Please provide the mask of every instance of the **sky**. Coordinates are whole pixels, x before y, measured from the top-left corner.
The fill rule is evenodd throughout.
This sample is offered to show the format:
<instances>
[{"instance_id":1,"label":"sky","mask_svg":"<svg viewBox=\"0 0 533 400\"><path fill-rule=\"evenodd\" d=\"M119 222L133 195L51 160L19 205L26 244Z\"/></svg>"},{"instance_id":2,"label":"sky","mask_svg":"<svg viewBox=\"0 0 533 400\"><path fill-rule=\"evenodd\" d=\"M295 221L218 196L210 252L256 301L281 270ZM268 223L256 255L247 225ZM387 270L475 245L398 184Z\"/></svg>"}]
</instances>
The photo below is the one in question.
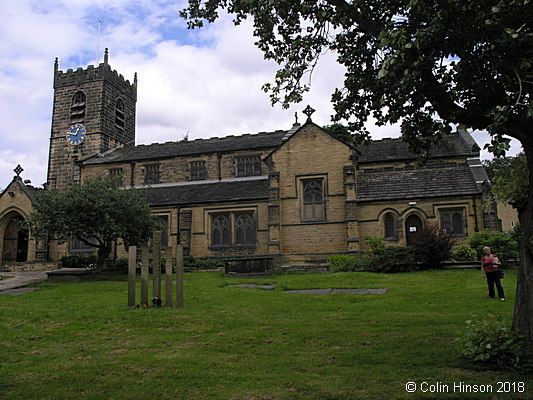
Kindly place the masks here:
<instances>
[{"instance_id":1,"label":"sky","mask_svg":"<svg viewBox=\"0 0 533 400\"><path fill-rule=\"evenodd\" d=\"M227 16L200 30L187 30L186 22L179 18L178 11L185 7L185 0L0 0L3 17L0 26L0 189L5 188L16 174L12 171L19 163L24 170L20 176L38 187L45 183L53 99L53 61L58 57L60 70L83 68L103 62L104 49L109 47L109 65L131 82L138 73L138 89L136 143L143 144L181 140L187 136L189 140L290 129L297 113L300 123L306 119L302 111L309 103L316 111L311 118L319 125L330 125L333 111L330 101L334 89L342 86L344 69L336 63L335 54L324 53L312 76L311 89L302 102L286 110L277 105L272 106L268 95L262 89L263 84L273 81L277 65L264 59L262 53L255 47L251 24L245 23L236 28ZM370 121L368 125L374 139L399 136L399 126L376 127ZM489 136L482 132L473 132L474 138L482 149ZM510 155L519 152L520 146L514 141ZM485 150L481 158L491 158Z\"/></svg>"}]
</instances>

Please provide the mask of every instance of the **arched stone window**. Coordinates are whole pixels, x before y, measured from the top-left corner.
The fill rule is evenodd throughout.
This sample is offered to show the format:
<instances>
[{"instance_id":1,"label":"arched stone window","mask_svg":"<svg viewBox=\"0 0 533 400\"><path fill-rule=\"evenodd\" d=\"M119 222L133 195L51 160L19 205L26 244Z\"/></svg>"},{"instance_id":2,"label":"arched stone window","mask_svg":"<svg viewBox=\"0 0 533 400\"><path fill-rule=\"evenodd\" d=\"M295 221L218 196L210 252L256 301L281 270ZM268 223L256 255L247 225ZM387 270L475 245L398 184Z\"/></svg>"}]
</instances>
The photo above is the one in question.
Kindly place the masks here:
<instances>
[{"instance_id":1,"label":"arched stone window","mask_svg":"<svg viewBox=\"0 0 533 400\"><path fill-rule=\"evenodd\" d=\"M117 127L124 130L125 122L124 101L120 98L119 97L116 102L115 115L115 122Z\"/></svg>"},{"instance_id":2,"label":"arched stone window","mask_svg":"<svg viewBox=\"0 0 533 400\"><path fill-rule=\"evenodd\" d=\"M323 184L323 179L303 180L303 221L321 220L325 219L324 195Z\"/></svg>"},{"instance_id":3,"label":"arched stone window","mask_svg":"<svg viewBox=\"0 0 533 400\"><path fill-rule=\"evenodd\" d=\"M214 246L227 246L231 245L231 239L230 214L217 214L213 216L211 228L211 244Z\"/></svg>"},{"instance_id":4,"label":"arched stone window","mask_svg":"<svg viewBox=\"0 0 533 400\"><path fill-rule=\"evenodd\" d=\"M389 240L396 240L398 239L397 228L397 221L395 215L391 212L387 212L389 213L386 213L383 219L384 239Z\"/></svg>"},{"instance_id":5,"label":"arched stone window","mask_svg":"<svg viewBox=\"0 0 533 400\"><path fill-rule=\"evenodd\" d=\"M235 225L236 236L235 241L235 245L255 245L255 223L253 217L253 213L249 212L244 212L236 214Z\"/></svg>"},{"instance_id":6,"label":"arched stone window","mask_svg":"<svg viewBox=\"0 0 533 400\"><path fill-rule=\"evenodd\" d=\"M85 117L86 111L86 97L85 92L79 91L74 94L72 100L70 110L70 119L71 123L79 123L83 122Z\"/></svg>"}]
</instances>

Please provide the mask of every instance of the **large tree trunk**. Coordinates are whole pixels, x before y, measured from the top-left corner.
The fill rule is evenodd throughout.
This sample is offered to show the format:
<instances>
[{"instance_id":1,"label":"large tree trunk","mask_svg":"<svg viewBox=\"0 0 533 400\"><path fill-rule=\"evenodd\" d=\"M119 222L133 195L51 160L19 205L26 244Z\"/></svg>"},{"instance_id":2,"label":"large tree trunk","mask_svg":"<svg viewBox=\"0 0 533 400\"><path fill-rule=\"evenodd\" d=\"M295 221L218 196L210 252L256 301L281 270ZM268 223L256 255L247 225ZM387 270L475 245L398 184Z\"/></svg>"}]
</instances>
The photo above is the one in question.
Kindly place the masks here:
<instances>
[{"instance_id":1,"label":"large tree trunk","mask_svg":"<svg viewBox=\"0 0 533 400\"><path fill-rule=\"evenodd\" d=\"M105 262L107 258L110 254L112 249L111 250L111 245L107 244L98 247L98 250L96 264L96 272L98 273L102 272L105 265Z\"/></svg>"},{"instance_id":2,"label":"large tree trunk","mask_svg":"<svg viewBox=\"0 0 533 400\"><path fill-rule=\"evenodd\" d=\"M526 349L526 355L533 358L533 145L529 146L523 142L523 145L528 163L529 179L528 199L525 209L518 210L522 234L520 246L520 266L518 275L515 305L513 323L513 329L519 332L525 339Z\"/></svg>"}]
</instances>

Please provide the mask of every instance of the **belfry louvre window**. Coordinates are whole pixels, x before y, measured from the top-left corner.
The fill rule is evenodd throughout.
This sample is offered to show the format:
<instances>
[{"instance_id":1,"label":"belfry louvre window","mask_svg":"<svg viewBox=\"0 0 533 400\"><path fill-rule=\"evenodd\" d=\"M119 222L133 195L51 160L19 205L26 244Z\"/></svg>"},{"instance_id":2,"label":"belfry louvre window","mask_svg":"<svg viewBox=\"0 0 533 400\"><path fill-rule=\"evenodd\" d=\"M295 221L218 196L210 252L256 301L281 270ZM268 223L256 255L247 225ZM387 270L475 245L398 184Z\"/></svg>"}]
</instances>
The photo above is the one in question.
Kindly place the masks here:
<instances>
[{"instance_id":1,"label":"belfry louvre window","mask_svg":"<svg viewBox=\"0 0 533 400\"><path fill-rule=\"evenodd\" d=\"M147 184L156 184L160 183L160 165L158 164L147 164L149 165L145 165L145 170L144 183Z\"/></svg>"},{"instance_id":2,"label":"belfry louvre window","mask_svg":"<svg viewBox=\"0 0 533 400\"><path fill-rule=\"evenodd\" d=\"M74 94L72 100L70 110L70 119L71 123L80 123L84 121L86 110L86 96L84 92L79 91Z\"/></svg>"},{"instance_id":3,"label":"belfry louvre window","mask_svg":"<svg viewBox=\"0 0 533 400\"><path fill-rule=\"evenodd\" d=\"M207 179L206 161L194 161L190 162L189 166L190 174L190 180L203 180Z\"/></svg>"},{"instance_id":4,"label":"belfry louvre window","mask_svg":"<svg viewBox=\"0 0 533 400\"><path fill-rule=\"evenodd\" d=\"M246 156L242 157L237 157L236 160L237 176L241 177L242 176L256 176L261 175L261 160L260 156Z\"/></svg>"},{"instance_id":5,"label":"belfry louvre window","mask_svg":"<svg viewBox=\"0 0 533 400\"><path fill-rule=\"evenodd\" d=\"M304 221L309 221L324 220L325 218L324 184L324 179L320 178L321 179L314 179L302 180L303 190L303 211L302 216Z\"/></svg>"},{"instance_id":6,"label":"belfry louvre window","mask_svg":"<svg viewBox=\"0 0 533 400\"><path fill-rule=\"evenodd\" d=\"M465 230L464 209L448 209L446 210L440 210L441 230L446 233L452 233L456 235L465 235Z\"/></svg>"},{"instance_id":7,"label":"belfry louvre window","mask_svg":"<svg viewBox=\"0 0 533 400\"><path fill-rule=\"evenodd\" d=\"M117 127L124 130L125 122L124 103L122 99L120 98L116 100L115 115L115 122Z\"/></svg>"},{"instance_id":8,"label":"belfry louvre window","mask_svg":"<svg viewBox=\"0 0 533 400\"><path fill-rule=\"evenodd\" d=\"M243 211L241 212L232 212L211 214L211 247L217 247L244 246L256 246L256 224L253 211Z\"/></svg>"}]
</instances>

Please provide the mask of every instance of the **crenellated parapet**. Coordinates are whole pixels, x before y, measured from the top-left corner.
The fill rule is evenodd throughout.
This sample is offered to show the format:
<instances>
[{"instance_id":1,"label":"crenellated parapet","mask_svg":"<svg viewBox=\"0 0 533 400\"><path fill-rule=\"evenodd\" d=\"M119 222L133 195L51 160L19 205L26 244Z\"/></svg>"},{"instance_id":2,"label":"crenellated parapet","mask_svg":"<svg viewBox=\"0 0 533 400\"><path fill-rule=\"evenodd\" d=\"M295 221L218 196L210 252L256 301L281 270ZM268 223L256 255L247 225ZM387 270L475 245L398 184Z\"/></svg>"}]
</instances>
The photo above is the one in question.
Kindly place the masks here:
<instances>
[{"instance_id":1,"label":"crenellated parapet","mask_svg":"<svg viewBox=\"0 0 533 400\"><path fill-rule=\"evenodd\" d=\"M104 61L97 67L90 65L85 69L80 67L75 70L69 69L65 72L59 69L59 63L56 57L54 67L54 89L69 86L78 86L99 81L105 81L117 87L122 91L126 91L128 95L137 100L137 73L134 77L133 83L123 77L123 75L112 69L108 62L108 50L106 49Z\"/></svg>"}]
</instances>

